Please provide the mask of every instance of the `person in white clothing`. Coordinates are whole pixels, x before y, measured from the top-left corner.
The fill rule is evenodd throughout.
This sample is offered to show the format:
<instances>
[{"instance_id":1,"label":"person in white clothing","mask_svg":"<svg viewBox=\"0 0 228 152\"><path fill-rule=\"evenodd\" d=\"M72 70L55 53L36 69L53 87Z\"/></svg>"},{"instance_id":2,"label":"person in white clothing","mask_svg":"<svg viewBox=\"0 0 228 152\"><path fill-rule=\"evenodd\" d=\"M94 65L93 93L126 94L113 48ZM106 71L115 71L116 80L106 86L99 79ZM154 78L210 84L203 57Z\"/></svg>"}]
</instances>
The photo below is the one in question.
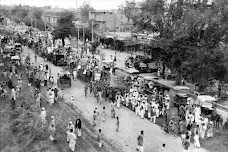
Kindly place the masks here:
<instances>
[{"instance_id":1,"label":"person in white clothing","mask_svg":"<svg viewBox=\"0 0 228 152\"><path fill-rule=\"evenodd\" d=\"M73 129L73 132L75 132L75 128L72 122L73 121L69 121L68 127L68 131L70 131L70 129Z\"/></svg>"},{"instance_id":2,"label":"person in white clothing","mask_svg":"<svg viewBox=\"0 0 228 152\"><path fill-rule=\"evenodd\" d=\"M190 111L189 115L189 119L192 124L193 124L194 120L194 116Z\"/></svg>"},{"instance_id":3,"label":"person in white clothing","mask_svg":"<svg viewBox=\"0 0 228 152\"><path fill-rule=\"evenodd\" d=\"M195 110L195 115L194 113L195 117L195 121L198 125L198 123L201 113L201 109L199 105L196 105Z\"/></svg>"},{"instance_id":4,"label":"person in white clothing","mask_svg":"<svg viewBox=\"0 0 228 152\"><path fill-rule=\"evenodd\" d=\"M155 107L155 111L157 119L159 116L159 103L157 102L154 107Z\"/></svg>"},{"instance_id":5,"label":"person in white clothing","mask_svg":"<svg viewBox=\"0 0 228 152\"><path fill-rule=\"evenodd\" d=\"M140 102L138 101L136 101L135 109L136 115L140 114Z\"/></svg>"},{"instance_id":6,"label":"person in white clothing","mask_svg":"<svg viewBox=\"0 0 228 152\"><path fill-rule=\"evenodd\" d=\"M128 108L129 104L129 99L130 101L129 93L126 93L125 96L126 105Z\"/></svg>"},{"instance_id":7,"label":"person in white clothing","mask_svg":"<svg viewBox=\"0 0 228 152\"><path fill-rule=\"evenodd\" d=\"M121 101L122 97L120 93L118 92L116 96L117 109L118 108L120 108Z\"/></svg>"},{"instance_id":8,"label":"person in white clothing","mask_svg":"<svg viewBox=\"0 0 228 152\"><path fill-rule=\"evenodd\" d=\"M75 146L77 137L73 131L73 129L70 129L69 133L67 135L67 140L68 138L67 142L69 142L69 147L72 152L76 151L75 150Z\"/></svg>"},{"instance_id":9,"label":"person in white clothing","mask_svg":"<svg viewBox=\"0 0 228 152\"><path fill-rule=\"evenodd\" d=\"M52 89L49 95L49 103L50 105L54 104L54 93L53 89Z\"/></svg>"},{"instance_id":10,"label":"person in white clothing","mask_svg":"<svg viewBox=\"0 0 228 152\"><path fill-rule=\"evenodd\" d=\"M165 105L167 110L169 110L170 106L170 97L168 93L165 98Z\"/></svg>"},{"instance_id":11,"label":"person in white clothing","mask_svg":"<svg viewBox=\"0 0 228 152\"><path fill-rule=\"evenodd\" d=\"M73 95L71 97L71 101L70 105L72 106L75 101L75 99Z\"/></svg>"},{"instance_id":12,"label":"person in white clothing","mask_svg":"<svg viewBox=\"0 0 228 152\"><path fill-rule=\"evenodd\" d=\"M77 77L77 73L76 69L74 69L73 74L73 78L75 81Z\"/></svg>"},{"instance_id":13,"label":"person in white clothing","mask_svg":"<svg viewBox=\"0 0 228 152\"><path fill-rule=\"evenodd\" d=\"M40 117L41 117L42 125L42 127L45 123L46 125L46 111L44 107L42 107Z\"/></svg>"},{"instance_id":14,"label":"person in white clothing","mask_svg":"<svg viewBox=\"0 0 228 152\"><path fill-rule=\"evenodd\" d=\"M194 136L194 147L200 148L199 135L199 134L197 130Z\"/></svg>"},{"instance_id":15,"label":"person in white clothing","mask_svg":"<svg viewBox=\"0 0 228 152\"><path fill-rule=\"evenodd\" d=\"M11 95L12 99L16 100L16 92L15 88L12 88L11 93Z\"/></svg>"},{"instance_id":16,"label":"person in white clothing","mask_svg":"<svg viewBox=\"0 0 228 152\"><path fill-rule=\"evenodd\" d=\"M22 85L22 81L20 77L18 79L18 86L21 91Z\"/></svg>"},{"instance_id":17,"label":"person in white clothing","mask_svg":"<svg viewBox=\"0 0 228 152\"><path fill-rule=\"evenodd\" d=\"M203 122L200 128L200 136L203 140L204 139L207 127L206 129L206 126L204 122Z\"/></svg>"},{"instance_id":18,"label":"person in white clothing","mask_svg":"<svg viewBox=\"0 0 228 152\"><path fill-rule=\"evenodd\" d=\"M204 118L204 122L206 129L208 126L209 121L208 117L206 117Z\"/></svg>"},{"instance_id":19,"label":"person in white clothing","mask_svg":"<svg viewBox=\"0 0 228 152\"><path fill-rule=\"evenodd\" d=\"M16 98L19 98L20 91L19 86L16 86Z\"/></svg>"},{"instance_id":20,"label":"person in white clothing","mask_svg":"<svg viewBox=\"0 0 228 152\"><path fill-rule=\"evenodd\" d=\"M151 121L153 121L153 123L156 123L156 111L154 107L152 107L151 112Z\"/></svg>"},{"instance_id":21,"label":"person in white clothing","mask_svg":"<svg viewBox=\"0 0 228 152\"><path fill-rule=\"evenodd\" d=\"M25 56L23 54L22 61L23 66L25 63Z\"/></svg>"},{"instance_id":22,"label":"person in white clothing","mask_svg":"<svg viewBox=\"0 0 228 152\"><path fill-rule=\"evenodd\" d=\"M141 118L144 119L145 109L145 102L143 102L145 101L141 102L140 111Z\"/></svg>"}]
</instances>

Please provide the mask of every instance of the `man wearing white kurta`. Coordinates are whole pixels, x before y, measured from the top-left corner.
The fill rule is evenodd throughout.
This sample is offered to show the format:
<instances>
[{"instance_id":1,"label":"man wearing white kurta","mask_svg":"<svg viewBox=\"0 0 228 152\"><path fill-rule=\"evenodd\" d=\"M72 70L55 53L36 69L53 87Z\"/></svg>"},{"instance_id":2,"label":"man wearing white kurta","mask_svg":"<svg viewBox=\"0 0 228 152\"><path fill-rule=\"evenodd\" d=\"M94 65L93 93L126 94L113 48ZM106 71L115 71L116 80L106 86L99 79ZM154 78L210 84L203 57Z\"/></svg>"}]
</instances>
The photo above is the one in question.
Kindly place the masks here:
<instances>
[{"instance_id":1,"label":"man wearing white kurta","mask_svg":"<svg viewBox=\"0 0 228 152\"><path fill-rule=\"evenodd\" d=\"M120 108L121 100L121 96L119 92L116 96L117 106L117 108Z\"/></svg>"},{"instance_id":2,"label":"man wearing white kurta","mask_svg":"<svg viewBox=\"0 0 228 152\"><path fill-rule=\"evenodd\" d=\"M69 131L68 136L69 141L68 139L69 143L69 146L70 150L74 152L75 151L76 137L75 133L73 133L73 129L70 129L70 133Z\"/></svg>"},{"instance_id":3,"label":"man wearing white kurta","mask_svg":"<svg viewBox=\"0 0 228 152\"><path fill-rule=\"evenodd\" d=\"M155 107L156 118L157 117L159 117L159 103L157 102L154 107Z\"/></svg>"},{"instance_id":4,"label":"man wearing white kurta","mask_svg":"<svg viewBox=\"0 0 228 152\"><path fill-rule=\"evenodd\" d=\"M141 101L140 112L141 118L144 119L145 109L145 101L143 101L142 103Z\"/></svg>"},{"instance_id":5,"label":"man wearing white kurta","mask_svg":"<svg viewBox=\"0 0 228 152\"><path fill-rule=\"evenodd\" d=\"M200 117L201 111L201 110L200 106L197 105L195 108L195 121L197 125Z\"/></svg>"},{"instance_id":6,"label":"man wearing white kurta","mask_svg":"<svg viewBox=\"0 0 228 152\"><path fill-rule=\"evenodd\" d=\"M139 100L136 101L135 109L136 115L140 114L140 106L141 104Z\"/></svg>"},{"instance_id":7,"label":"man wearing white kurta","mask_svg":"<svg viewBox=\"0 0 228 152\"><path fill-rule=\"evenodd\" d=\"M76 68L75 70L74 68L73 75L73 79L76 80L77 74Z\"/></svg>"},{"instance_id":8,"label":"man wearing white kurta","mask_svg":"<svg viewBox=\"0 0 228 152\"><path fill-rule=\"evenodd\" d=\"M46 111L44 107L42 107L40 117L41 117L42 125L46 123Z\"/></svg>"}]
</instances>

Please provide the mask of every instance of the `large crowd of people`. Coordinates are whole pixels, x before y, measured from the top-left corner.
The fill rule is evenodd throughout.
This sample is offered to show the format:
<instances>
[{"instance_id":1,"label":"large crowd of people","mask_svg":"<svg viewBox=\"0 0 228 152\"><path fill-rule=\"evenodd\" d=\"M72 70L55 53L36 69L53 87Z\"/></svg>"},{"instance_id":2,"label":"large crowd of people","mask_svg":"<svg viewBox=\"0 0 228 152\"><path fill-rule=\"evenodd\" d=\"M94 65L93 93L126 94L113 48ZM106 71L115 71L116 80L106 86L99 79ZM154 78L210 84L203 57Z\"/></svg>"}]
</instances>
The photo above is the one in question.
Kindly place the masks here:
<instances>
[{"instance_id":1,"label":"large crowd of people","mask_svg":"<svg viewBox=\"0 0 228 152\"><path fill-rule=\"evenodd\" d=\"M119 132L119 119L116 108L121 108L121 106L126 106L142 119L146 118L155 124L157 123L157 119L162 119L164 124L164 132L172 132L176 135L180 135L185 152L189 151L190 143L190 139L194 139L194 146L200 149L200 140L204 140L206 136L209 139L213 137L214 127L214 123L213 118L207 116L202 113L200 105L196 104L192 98L188 98L187 105L178 105L178 114L174 117L170 117L168 116L172 107L170 107L171 103L171 98L169 92L163 90L158 86L151 86L149 93L145 88L145 80L137 75L133 77L129 77L125 80L129 82L125 86L120 88L116 87L111 87L107 77L109 77L101 66L98 60L92 56L85 54L78 54L70 53L69 55L70 61L68 65L69 69L72 74L73 80L77 78L82 79L86 82L85 88L85 97L93 95L101 106L103 110L100 115L97 109L94 110L93 121L93 125L97 126L97 117L101 116L104 122L107 118L107 114L105 109L102 105L103 102L110 102L110 110L111 118L116 120L116 131ZM59 97L59 89L53 85L57 82L51 72L51 68L45 63L40 64L38 67L33 65L30 54L27 55L22 57L22 65L26 67L26 74L28 78L28 86L31 93L34 93L35 103L36 107L41 108L41 116L43 125L46 124L47 115L42 103L41 87L47 87L45 100L51 105L57 101ZM3 74L8 86L11 91L11 105L13 110L15 107L15 103L20 94L21 89L23 84L21 74L17 72L20 65L16 64L12 64L9 69L6 69ZM72 152L75 151L75 144L77 137L81 137L81 127L82 127L80 118L78 117L75 124L70 120L67 130L67 141ZM54 141L55 139L55 119L52 115L51 120L50 129L52 133L49 138ZM138 137L138 143L137 150L143 152L143 130ZM6 94L6 90L4 85L0 83L0 94L2 99ZM102 148L102 135L100 129L97 138L98 146ZM12 82L12 77L17 78L17 84L15 87ZM101 73L101 77L97 79L96 77L96 73ZM35 43L30 38L28 43ZM37 53L34 57L35 62L37 59ZM72 95L72 102L74 101L74 97ZM109 72L111 76L114 72Z\"/></svg>"}]
</instances>

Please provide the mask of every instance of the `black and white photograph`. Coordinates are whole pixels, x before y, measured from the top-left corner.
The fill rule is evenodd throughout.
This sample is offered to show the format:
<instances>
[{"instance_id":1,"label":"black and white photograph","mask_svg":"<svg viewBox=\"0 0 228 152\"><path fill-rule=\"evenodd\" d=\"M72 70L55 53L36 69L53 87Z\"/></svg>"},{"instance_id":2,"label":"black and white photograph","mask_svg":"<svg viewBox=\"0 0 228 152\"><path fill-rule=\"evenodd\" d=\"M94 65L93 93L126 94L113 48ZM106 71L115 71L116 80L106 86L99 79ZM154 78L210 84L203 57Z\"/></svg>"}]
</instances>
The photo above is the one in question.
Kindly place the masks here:
<instances>
[{"instance_id":1,"label":"black and white photograph","mask_svg":"<svg viewBox=\"0 0 228 152\"><path fill-rule=\"evenodd\" d=\"M228 152L228 0L0 0L0 152Z\"/></svg>"}]
</instances>

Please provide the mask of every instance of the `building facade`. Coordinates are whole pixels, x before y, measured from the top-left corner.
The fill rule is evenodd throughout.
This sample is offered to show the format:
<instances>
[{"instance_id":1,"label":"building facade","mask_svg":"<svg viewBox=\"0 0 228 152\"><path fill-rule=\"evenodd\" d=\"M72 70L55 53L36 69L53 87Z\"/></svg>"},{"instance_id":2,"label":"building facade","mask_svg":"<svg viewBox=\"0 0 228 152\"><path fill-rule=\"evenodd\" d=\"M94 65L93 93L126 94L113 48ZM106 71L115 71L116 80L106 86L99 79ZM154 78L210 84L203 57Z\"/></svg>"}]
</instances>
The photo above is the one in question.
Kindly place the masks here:
<instances>
[{"instance_id":1,"label":"building facade","mask_svg":"<svg viewBox=\"0 0 228 152\"><path fill-rule=\"evenodd\" d=\"M89 19L94 21L98 26L96 29L97 31L104 32L126 32L132 29L133 24L132 20L128 20L126 16L124 15L119 11L90 11L89 14Z\"/></svg>"},{"instance_id":2,"label":"building facade","mask_svg":"<svg viewBox=\"0 0 228 152\"><path fill-rule=\"evenodd\" d=\"M57 26L57 23L60 16L59 13L55 12L45 12L43 16L43 20L47 23L45 24L49 24L53 26Z\"/></svg>"}]
</instances>

